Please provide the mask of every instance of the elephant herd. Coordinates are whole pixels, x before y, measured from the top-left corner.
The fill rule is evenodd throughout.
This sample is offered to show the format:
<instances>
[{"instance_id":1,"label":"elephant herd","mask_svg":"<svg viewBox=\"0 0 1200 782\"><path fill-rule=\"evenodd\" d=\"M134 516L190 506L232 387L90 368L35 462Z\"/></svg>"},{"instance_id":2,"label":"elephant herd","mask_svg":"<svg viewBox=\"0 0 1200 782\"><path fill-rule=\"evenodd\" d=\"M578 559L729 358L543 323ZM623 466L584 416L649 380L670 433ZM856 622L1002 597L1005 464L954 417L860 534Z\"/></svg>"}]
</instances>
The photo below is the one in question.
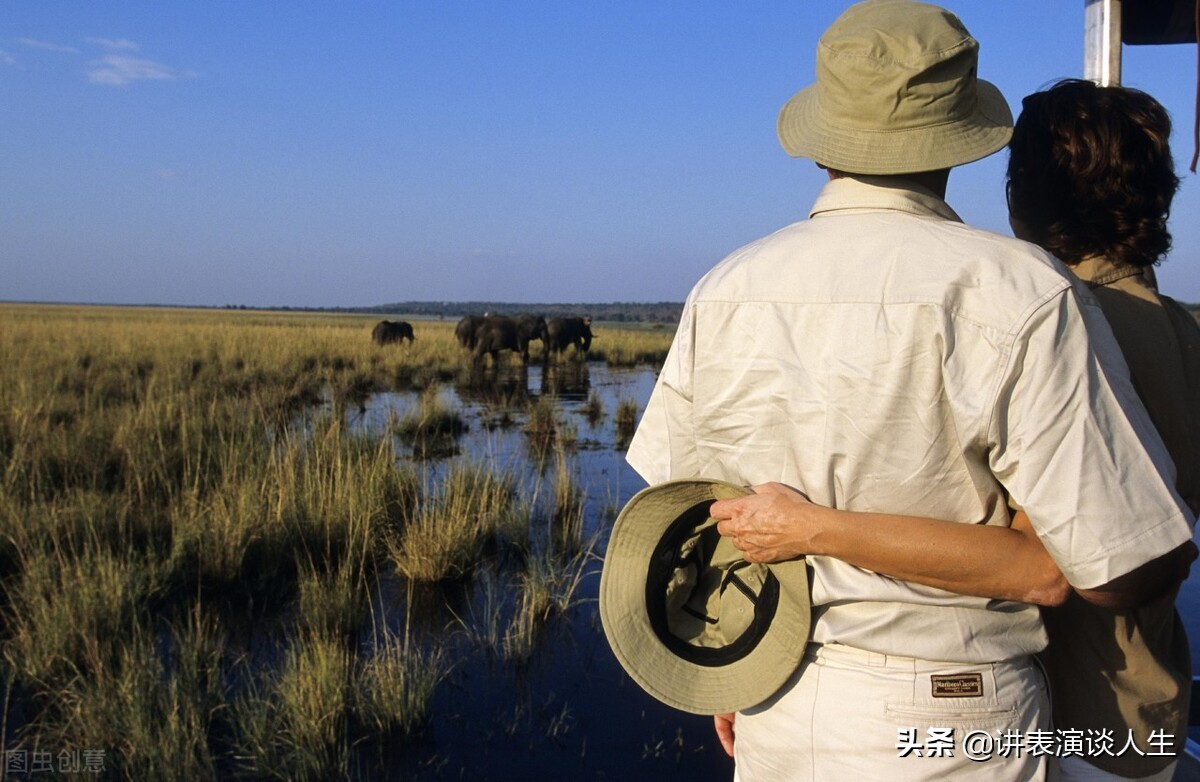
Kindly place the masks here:
<instances>
[{"instance_id":1,"label":"elephant herd","mask_svg":"<svg viewBox=\"0 0 1200 782\"><path fill-rule=\"evenodd\" d=\"M456 326L455 334L460 345L471 351L474 361L479 362L486 353L495 362L500 351L509 350L519 353L524 364L529 363L529 343L533 340L542 340L544 359L562 354L569 346L574 345L578 354L582 355L589 349L593 335L590 329L591 317L552 318L548 321L541 316L527 315L514 316L469 315L462 318Z\"/></svg>"},{"instance_id":2,"label":"elephant herd","mask_svg":"<svg viewBox=\"0 0 1200 782\"><path fill-rule=\"evenodd\" d=\"M500 351L509 350L519 353L524 364L529 364L529 343L534 340L542 341L544 360L559 356L573 345L578 356L589 351L593 336L590 317L557 317L547 320L541 316L524 314L515 316L467 315L458 322L454 333L459 344L470 351L475 362L481 361L484 355L491 355L494 364ZM378 323L372 331L372 342L381 346L393 343L414 342L413 326L409 322L384 320Z\"/></svg>"}]
</instances>

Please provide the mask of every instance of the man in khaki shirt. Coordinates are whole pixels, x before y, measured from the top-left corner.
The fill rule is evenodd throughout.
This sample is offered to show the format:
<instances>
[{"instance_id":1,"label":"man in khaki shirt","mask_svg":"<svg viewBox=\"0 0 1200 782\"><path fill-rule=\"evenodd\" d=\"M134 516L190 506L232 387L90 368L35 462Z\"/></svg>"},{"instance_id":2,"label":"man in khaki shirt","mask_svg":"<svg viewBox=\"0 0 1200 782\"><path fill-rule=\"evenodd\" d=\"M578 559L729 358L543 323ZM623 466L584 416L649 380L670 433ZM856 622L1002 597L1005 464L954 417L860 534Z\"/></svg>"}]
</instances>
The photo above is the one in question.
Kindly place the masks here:
<instances>
[{"instance_id":1,"label":"man in khaki shirt","mask_svg":"<svg viewBox=\"0 0 1200 782\"><path fill-rule=\"evenodd\" d=\"M779 137L790 154L812 158L832 173L809 218L737 251L706 275L689 296L681 325L627 458L649 483L696 475L747 484L779 480L834 508L911 514L1007 527L1007 496L1027 508L1040 537L1073 585L1103 590L1189 542L1191 518L1170 488L1171 463L1128 381L1123 360L1094 301L1069 280L1056 260L1024 243L965 227L943 199L948 169L998 151L1008 139L1012 116L994 87L974 77L978 46L954 16L933 6L899 0L876 0L853 6L825 33L818 48L818 82L789 101L780 116ZM1045 757L990 745L984 759L964 742L1048 729L1045 685L1029 657L1047 641L1036 607L977 598L888 578L824 557L812 557L813 645L797 674L773 699L736 719L739 779L927 778L1038 779L1045 773ZM1133 535L1126 524L1133 513L1143 522Z\"/></svg>"}]
</instances>

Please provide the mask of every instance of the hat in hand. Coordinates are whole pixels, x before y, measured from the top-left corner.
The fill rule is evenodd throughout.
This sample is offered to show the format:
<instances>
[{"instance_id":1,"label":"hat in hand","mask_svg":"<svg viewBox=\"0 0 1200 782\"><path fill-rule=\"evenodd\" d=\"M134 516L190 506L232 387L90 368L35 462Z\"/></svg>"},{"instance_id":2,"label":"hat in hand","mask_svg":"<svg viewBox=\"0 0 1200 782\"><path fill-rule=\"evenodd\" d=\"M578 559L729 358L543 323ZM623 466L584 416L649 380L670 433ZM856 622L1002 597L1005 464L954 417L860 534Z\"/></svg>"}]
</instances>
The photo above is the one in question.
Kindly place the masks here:
<instances>
[{"instance_id":1,"label":"hat in hand","mask_svg":"<svg viewBox=\"0 0 1200 782\"><path fill-rule=\"evenodd\" d=\"M748 563L727 538L722 537L708 511L714 501L747 496L749 489L720 481L700 479L671 481L642 490L627 503L616 519L605 558L600 589L600 614L607 639L621 665L644 690L667 705L699 715L739 711L764 702L784 684L801 662L809 636L811 611L808 576L803 558L769 565Z\"/></svg>"}]
</instances>

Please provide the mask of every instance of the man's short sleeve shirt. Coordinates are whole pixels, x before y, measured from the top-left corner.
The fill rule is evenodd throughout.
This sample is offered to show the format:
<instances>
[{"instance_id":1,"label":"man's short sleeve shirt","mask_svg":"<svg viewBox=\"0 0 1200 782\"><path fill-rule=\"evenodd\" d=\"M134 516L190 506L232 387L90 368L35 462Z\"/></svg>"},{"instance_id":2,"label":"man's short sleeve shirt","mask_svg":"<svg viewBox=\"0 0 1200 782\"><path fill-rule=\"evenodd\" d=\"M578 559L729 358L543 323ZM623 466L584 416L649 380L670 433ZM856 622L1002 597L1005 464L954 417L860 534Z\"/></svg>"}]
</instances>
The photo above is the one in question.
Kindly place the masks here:
<instances>
[{"instance_id":1,"label":"man's short sleeve shirt","mask_svg":"<svg viewBox=\"0 0 1200 782\"><path fill-rule=\"evenodd\" d=\"M1170 488L1174 469L1128 381L1123 360L1099 309L1055 260L1027 243L965 226L941 199L921 189L865 177L837 179L824 188L809 218L734 252L700 281L688 298L679 330L627 456L630 463L649 483L696 475L745 483L781 481L834 508L927 516L971 523L1008 524L1007 496L1025 508L1047 548L1073 584L1085 588L1105 583L1190 539L1190 517ZM1046 642L1036 608L963 596L884 577L825 557L813 557L814 640L930 659L973 661L995 660L1039 650Z\"/></svg>"}]
</instances>

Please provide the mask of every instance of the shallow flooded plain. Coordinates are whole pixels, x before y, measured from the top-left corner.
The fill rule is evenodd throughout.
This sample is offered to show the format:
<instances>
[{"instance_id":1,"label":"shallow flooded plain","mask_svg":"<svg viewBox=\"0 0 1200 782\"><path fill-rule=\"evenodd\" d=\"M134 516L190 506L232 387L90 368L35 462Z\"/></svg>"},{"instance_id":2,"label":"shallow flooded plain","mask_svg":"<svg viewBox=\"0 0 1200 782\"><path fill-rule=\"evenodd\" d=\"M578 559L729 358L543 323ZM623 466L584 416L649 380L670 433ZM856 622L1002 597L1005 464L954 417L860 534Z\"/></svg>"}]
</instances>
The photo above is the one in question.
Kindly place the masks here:
<instances>
[{"instance_id":1,"label":"shallow flooded plain","mask_svg":"<svg viewBox=\"0 0 1200 782\"><path fill-rule=\"evenodd\" d=\"M601 559L608 531L618 509L645 484L623 461L626 432L620 431L615 412L624 404L643 409L656 377L652 368L618 369L592 362L563 364L551 369L507 367L478 375L473 382L441 387L440 404L461 413L468 427L423 457L427 444L413 443L409 455L433 475L445 471L454 460L479 460L521 476L530 495L554 468L532 443L527 428L531 401L551 400L558 414L559 437L568 439L566 460L583 496L582 540L595 542L569 609L543 629L527 657L514 662L471 641L479 636L469 629L454 646L455 668L434 694L429 728L391 758L403 772L394 778L525 779L535 774L547 779L730 780L733 766L715 741L710 718L687 715L661 705L646 695L620 669L605 643L596 606ZM409 604L426 613L416 621L435 632L465 614L468 627L514 610L495 583L503 564L491 560L482 572L454 587L431 587ZM422 403L416 392L380 394L366 401L364 409L351 415L352 426L377 432ZM543 489L534 516L549 518L550 491Z\"/></svg>"},{"instance_id":2,"label":"shallow flooded plain","mask_svg":"<svg viewBox=\"0 0 1200 782\"><path fill-rule=\"evenodd\" d=\"M447 323L418 323L414 345L380 348L369 341L373 321L359 316L7 305L0 307L0 732L8 774L33 768L97 772L109 778L152 779L729 779L730 763L717 748L709 720L660 707L632 684L614 662L598 626L595 601L605 541L616 511L642 484L623 463L622 450L649 390L669 334L599 329L591 360L522 369L514 357L474 371Z\"/></svg>"}]
</instances>

